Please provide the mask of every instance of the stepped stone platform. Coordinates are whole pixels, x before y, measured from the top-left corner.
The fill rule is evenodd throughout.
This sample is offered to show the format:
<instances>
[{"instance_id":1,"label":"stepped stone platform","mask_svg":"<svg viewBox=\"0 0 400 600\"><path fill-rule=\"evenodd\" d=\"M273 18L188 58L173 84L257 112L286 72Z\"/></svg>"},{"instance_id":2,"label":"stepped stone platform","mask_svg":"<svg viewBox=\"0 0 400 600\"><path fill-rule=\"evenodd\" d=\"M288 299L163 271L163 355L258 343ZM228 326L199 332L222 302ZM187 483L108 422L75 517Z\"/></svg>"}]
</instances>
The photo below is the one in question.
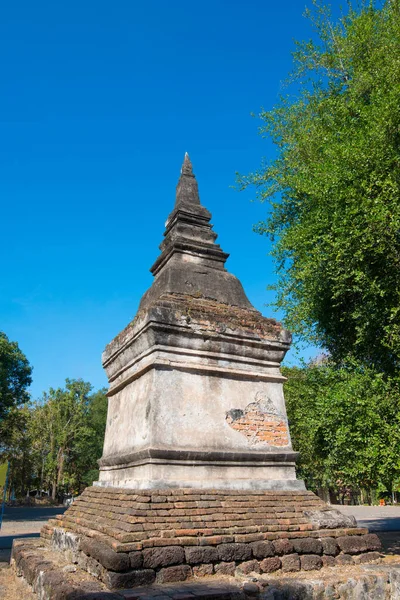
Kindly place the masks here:
<instances>
[{"instance_id":1,"label":"stepped stone platform","mask_svg":"<svg viewBox=\"0 0 400 600\"><path fill-rule=\"evenodd\" d=\"M92 486L63 514L48 522L42 530L41 537L52 547L65 553L68 559L96 577L110 589L183 581L193 578L212 575L238 575L253 572L257 573L290 572L318 570L325 566L358 564L379 559L380 542L377 536L355 526L354 519L331 509L310 491L259 491L243 493L237 491L176 489L140 491Z\"/></svg>"}]
</instances>

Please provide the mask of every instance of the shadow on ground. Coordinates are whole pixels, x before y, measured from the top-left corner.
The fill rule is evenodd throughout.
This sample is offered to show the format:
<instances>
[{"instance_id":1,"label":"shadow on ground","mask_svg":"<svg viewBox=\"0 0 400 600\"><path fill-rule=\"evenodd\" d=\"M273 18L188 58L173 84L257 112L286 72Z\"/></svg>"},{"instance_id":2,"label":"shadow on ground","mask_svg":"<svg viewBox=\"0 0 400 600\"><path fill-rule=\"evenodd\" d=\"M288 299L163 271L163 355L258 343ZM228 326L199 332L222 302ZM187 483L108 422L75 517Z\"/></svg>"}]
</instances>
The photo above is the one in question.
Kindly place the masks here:
<instances>
[{"instance_id":1,"label":"shadow on ground","mask_svg":"<svg viewBox=\"0 0 400 600\"><path fill-rule=\"evenodd\" d=\"M386 554L396 555L400 555L400 531L395 531L379 532L378 530L378 535L382 542L383 549L383 553Z\"/></svg>"},{"instance_id":2,"label":"shadow on ground","mask_svg":"<svg viewBox=\"0 0 400 600\"><path fill-rule=\"evenodd\" d=\"M388 518L371 519L367 519L357 520L358 526L368 528L372 532L378 533L383 532L389 532L398 533L400 529L400 519L388 517Z\"/></svg>"},{"instance_id":3,"label":"shadow on ground","mask_svg":"<svg viewBox=\"0 0 400 600\"><path fill-rule=\"evenodd\" d=\"M6 507L4 514L4 524L8 521L46 521L54 517L59 514L61 514L67 509L62 506L51 507L47 506L45 507Z\"/></svg>"},{"instance_id":4,"label":"shadow on ground","mask_svg":"<svg viewBox=\"0 0 400 600\"><path fill-rule=\"evenodd\" d=\"M12 545L14 539L18 539L27 538L38 537L41 535L38 533L28 533L24 534L18 534L6 536L0 536L0 550L9 549L11 549Z\"/></svg>"}]
</instances>

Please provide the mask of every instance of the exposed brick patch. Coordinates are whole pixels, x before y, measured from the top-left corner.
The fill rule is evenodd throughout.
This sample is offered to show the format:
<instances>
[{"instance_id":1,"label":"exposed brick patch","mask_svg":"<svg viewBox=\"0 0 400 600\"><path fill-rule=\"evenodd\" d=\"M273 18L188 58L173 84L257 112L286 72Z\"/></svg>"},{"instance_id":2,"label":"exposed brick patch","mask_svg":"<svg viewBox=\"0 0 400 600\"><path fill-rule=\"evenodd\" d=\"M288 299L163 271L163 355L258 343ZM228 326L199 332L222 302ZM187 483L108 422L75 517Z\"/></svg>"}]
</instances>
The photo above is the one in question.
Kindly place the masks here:
<instances>
[{"instance_id":1,"label":"exposed brick patch","mask_svg":"<svg viewBox=\"0 0 400 600\"><path fill-rule=\"evenodd\" d=\"M227 423L235 430L246 436L250 443L255 444L262 442L272 446L286 446L289 442L287 421L283 416L278 414L273 404L268 398L264 398L261 393L257 393L256 397L256 401L247 405L244 410L238 409L229 410L226 416Z\"/></svg>"},{"instance_id":2,"label":"exposed brick patch","mask_svg":"<svg viewBox=\"0 0 400 600\"><path fill-rule=\"evenodd\" d=\"M253 309L247 309L236 306L228 305L210 299L190 295L180 294L164 293L158 300L158 304L168 307L172 307L176 312L186 318L190 315L190 324L195 323L205 330L224 331L228 328L232 330L239 330L257 335L262 338L277 338L282 328L281 324L274 319L263 317L261 313Z\"/></svg>"}]
</instances>

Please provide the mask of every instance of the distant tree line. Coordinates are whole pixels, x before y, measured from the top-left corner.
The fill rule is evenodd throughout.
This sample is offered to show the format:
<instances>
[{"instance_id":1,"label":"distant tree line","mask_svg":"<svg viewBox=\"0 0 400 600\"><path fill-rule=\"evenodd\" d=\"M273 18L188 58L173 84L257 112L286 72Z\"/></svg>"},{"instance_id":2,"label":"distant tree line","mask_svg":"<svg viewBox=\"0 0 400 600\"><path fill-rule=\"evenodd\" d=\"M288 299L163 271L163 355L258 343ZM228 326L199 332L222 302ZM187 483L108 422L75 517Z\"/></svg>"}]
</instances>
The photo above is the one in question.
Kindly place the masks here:
<instances>
[{"instance_id":1,"label":"distant tree line","mask_svg":"<svg viewBox=\"0 0 400 600\"><path fill-rule=\"evenodd\" d=\"M79 493L98 478L97 460L101 457L104 437L107 411L107 400L105 388L94 393L90 383L79 380L67 379L64 387L55 389L51 388L38 401L31 402L27 390L31 380L32 368L16 342L10 342L4 333L0 333L0 462L10 461L8 495L12 492L18 497L26 496L31 490L46 491L54 500L65 492Z\"/></svg>"}]
</instances>

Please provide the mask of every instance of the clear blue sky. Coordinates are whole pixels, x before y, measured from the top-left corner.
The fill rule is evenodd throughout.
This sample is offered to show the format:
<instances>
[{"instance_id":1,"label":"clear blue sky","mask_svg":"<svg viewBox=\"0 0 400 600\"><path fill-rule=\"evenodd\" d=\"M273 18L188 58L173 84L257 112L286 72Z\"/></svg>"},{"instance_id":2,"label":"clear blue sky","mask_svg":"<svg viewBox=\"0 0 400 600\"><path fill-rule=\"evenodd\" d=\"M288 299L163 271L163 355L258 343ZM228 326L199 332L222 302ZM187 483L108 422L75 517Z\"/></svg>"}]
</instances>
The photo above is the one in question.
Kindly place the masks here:
<instances>
[{"instance_id":1,"label":"clear blue sky","mask_svg":"<svg viewBox=\"0 0 400 600\"><path fill-rule=\"evenodd\" d=\"M3 3L0 28L1 75L0 80L0 179L1 221L0 329L17 341L34 367L32 393L34 399L50 386L62 386L66 377L87 379L97 388L107 383L101 367L101 353L105 345L134 317L141 295L151 283L150 267L158 253L166 218L173 207L175 188L185 150L189 151L199 183L202 202L211 211L222 248L231 254L227 267L241 279L252 303L270 317L272 311L264 306L272 299L265 287L275 279L267 240L253 233L251 226L266 215L266 206L250 202L252 195L234 191L235 171L249 172L274 151L270 143L257 135L258 122L249 113L273 106L290 67L294 39L310 38L312 31L302 15L306 1L206 0L189 2L180 0L108 1L31 2L27 0Z\"/></svg>"}]
</instances>

